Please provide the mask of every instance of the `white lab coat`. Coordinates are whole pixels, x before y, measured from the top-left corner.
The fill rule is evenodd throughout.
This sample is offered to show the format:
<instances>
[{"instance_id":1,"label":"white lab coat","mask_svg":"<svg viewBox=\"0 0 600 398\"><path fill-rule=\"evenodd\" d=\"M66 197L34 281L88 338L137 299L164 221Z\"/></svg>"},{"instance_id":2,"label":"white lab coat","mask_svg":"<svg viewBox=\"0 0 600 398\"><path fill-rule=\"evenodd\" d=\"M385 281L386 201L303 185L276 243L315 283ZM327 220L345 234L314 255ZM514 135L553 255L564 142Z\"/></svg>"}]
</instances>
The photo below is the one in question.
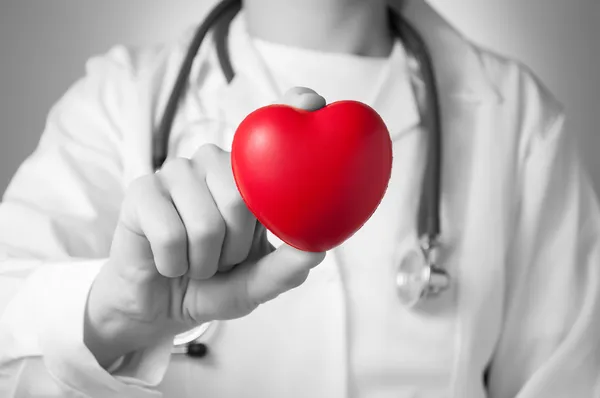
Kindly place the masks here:
<instances>
[{"instance_id":1,"label":"white lab coat","mask_svg":"<svg viewBox=\"0 0 600 398\"><path fill-rule=\"evenodd\" d=\"M423 1L408 0L401 11L415 25L431 49L439 83L444 132L442 205L443 263L453 277L453 288L420 312L399 310L408 331L397 340L406 346L398 376L407 382L397 397L517 398L600 397L600 216L598 204L573 147L573 137L563 130L564 118L561 107L525 67L474 46L457 33ZM0 211L0 397L156 397L162 392L168 397L316 397L339 398L351 395L347 347L348 335L344 291L335 249L302 286L267 304L243 319L222 323L209 342L212 355L200 361L177 355L168 363L169 342L131 356L123 367L110 374L99 367L82 342L83 312L88 289L107 256L125 187L136 177L151 172L151 137L187 47L189 37L174 45L136 51L120 47L89 62L86 75L52 109L39 147L18 171L6 193ZM190 142L170 142L184 157L202 142L214 142L228 149L235 126L251 110L276 100L267 92L264 73L253 61L240 32L232 28L230 49L237 76L228 86L220 71L210 40L203 46L190 79L190 85L174 127L174 138ZM376 215L345 247L346 252L368 263L394 263L401 256L400 231L404 242L415 238L414 216L420 180L416 177L414 185L388 191L381 208L396 206L400 227ZM395 152L422 134L417 122L393 140ZM404 175L421 175L423 161L401 163ZM198 131L195 135L177 134L183 129ZM486 387L483 375L489 367ZM396 162L409 157L395 156Z\"/></svg>"}]
</instances>

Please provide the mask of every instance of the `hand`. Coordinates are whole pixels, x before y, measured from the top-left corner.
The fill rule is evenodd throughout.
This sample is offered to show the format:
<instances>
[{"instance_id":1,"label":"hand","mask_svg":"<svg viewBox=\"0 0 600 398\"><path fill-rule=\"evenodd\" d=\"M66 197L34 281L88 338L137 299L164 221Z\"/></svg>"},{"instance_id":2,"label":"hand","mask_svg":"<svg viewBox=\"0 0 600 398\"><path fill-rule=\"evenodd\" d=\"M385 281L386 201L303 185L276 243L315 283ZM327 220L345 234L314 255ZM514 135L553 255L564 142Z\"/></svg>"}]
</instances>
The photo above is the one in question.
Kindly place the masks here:
<instances>
[{"instance_id":1,"label":"hand","mask_svg":"<svg viewBox=\"0 0 600 398\"><path fill-rule=\"evenodd\" d=\"M125 354L144 348L208 321L238 318L247 315L260 305L303 283L311 269L324 259L324 253L305 253L284 244L276 250L267 242L265 229L248 210L238 192L232 174L229 154L212 145L205 145L199 149L191 159L180 158L167 162L159 172L135 180L127 191L114 237L109 260L94 281L87 301L84 342L102 366L106 367ZM325 105L324 99L309 89L297 88L289 91L284 98L284 103L308 110L315 110Z\"/></svg>"}]
</instances>

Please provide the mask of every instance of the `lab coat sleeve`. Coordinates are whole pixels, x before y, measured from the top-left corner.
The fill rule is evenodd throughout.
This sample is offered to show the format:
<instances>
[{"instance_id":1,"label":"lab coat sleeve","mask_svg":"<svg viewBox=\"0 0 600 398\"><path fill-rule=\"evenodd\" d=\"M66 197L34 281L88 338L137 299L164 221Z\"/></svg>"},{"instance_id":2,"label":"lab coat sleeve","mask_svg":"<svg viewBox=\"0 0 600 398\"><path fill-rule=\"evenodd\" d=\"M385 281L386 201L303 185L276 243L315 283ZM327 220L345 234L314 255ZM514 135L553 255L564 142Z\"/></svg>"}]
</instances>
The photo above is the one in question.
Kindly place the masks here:
<instances>
[{"instance_id":1,"label":"lab coat sleeve","mask_svg":"<svg viewBox=\"0 0 600 398\"><path fill-rule=\"evenodd\" d=\"M516 228L507 266L507 284L503 328L489 372L489 398L527 398L600 397L600 210L590 180L580 164L576 149L575 137L564 132L565 117L560 113L547 123L548 128L531 135L520 175Z\"/></svg>"},{"instance_id":2,"label":"lab coat sleeve","mask_svg":"<svg viewBox=\"0 0 600 398\"><path fill-rule=\"evenodd\" d=\"M93 59L88 63L86 77L77 82L52 109L37 149L21 166L11 182L0 205L0 396L5 398L28 397L154 397L160 395L155 389L165 371L168 361L168 341L155 349L133 354L119 371L112 374L101 368L83 342L83 316L89 288L108 254L124 191L122 143L125 132L122 121L127 118L125 102L135 95L127 50L118 47L105 56Z\"/></svg>"}]
</instances>

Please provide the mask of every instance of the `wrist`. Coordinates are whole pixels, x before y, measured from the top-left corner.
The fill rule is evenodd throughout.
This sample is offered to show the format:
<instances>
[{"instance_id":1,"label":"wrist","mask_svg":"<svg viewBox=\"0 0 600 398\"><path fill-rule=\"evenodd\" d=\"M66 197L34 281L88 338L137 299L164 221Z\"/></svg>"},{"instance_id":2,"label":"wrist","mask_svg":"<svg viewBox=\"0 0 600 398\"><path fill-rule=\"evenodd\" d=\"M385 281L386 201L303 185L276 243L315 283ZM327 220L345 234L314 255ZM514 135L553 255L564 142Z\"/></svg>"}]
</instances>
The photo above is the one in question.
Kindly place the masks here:
<instances>
[{"instance_id":1,"label":"wrist","mask_svg":"<svg viewBox=\"0 0 600 398\"><path fill-rule=\"evenodd\" d=\"M100 272L92 284L85 307L83 334L83 342L102 367L106 369L115 364L118 359L128 354L149 347L166 336L157 329L157 324L144 324L136 321L127 315L127 311L120 307L120 303L131 300L131 298L124 297L123 292L132 291L125 286L118 286L118 278L107 277L105 272Z\"/></svg>"},{"instance_id":2,"label":"wrist","mask_svg":"<svg viewBox=\"0 0 600 398\"><path fill-rule=\"evenodd\" d=\"M123 334L119 330L126 330L127 326L125 320L117 318L117 311L102 310L103 307L97 304L97 296L93 294L95 282L86 301L84 318L83 341L86 346L94 356L99 364L106 370L119 359L130 351L126 342L122 341Z\"/></svg>"}]
</instances>

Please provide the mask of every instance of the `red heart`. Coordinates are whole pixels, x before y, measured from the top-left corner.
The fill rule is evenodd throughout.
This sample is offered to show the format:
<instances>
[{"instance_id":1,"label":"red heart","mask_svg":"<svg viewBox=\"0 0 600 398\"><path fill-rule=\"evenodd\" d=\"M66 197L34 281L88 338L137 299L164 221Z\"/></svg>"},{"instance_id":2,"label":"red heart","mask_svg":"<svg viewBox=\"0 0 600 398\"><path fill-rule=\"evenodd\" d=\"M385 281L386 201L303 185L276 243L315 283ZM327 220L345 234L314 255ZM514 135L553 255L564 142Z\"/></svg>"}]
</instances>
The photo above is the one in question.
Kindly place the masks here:
<instances>
[{"instance_id":1,"label":"red heart","mask_svg":"<svg viewBox=\"0 0 600 398\"><path fill-rule=\"evenodd\" d=\"M232 169L237 186L248 208L265 227L287 244L304 251L321 252L337 246L350 237L370 218L383 198L391 175L392 159L392 144L386 125L376 111L361 102L340 100L315 111L307 111L284 105L272 105L260 108L247 116L238 127L232 145Z\"/></svg>"}]
</instances>

